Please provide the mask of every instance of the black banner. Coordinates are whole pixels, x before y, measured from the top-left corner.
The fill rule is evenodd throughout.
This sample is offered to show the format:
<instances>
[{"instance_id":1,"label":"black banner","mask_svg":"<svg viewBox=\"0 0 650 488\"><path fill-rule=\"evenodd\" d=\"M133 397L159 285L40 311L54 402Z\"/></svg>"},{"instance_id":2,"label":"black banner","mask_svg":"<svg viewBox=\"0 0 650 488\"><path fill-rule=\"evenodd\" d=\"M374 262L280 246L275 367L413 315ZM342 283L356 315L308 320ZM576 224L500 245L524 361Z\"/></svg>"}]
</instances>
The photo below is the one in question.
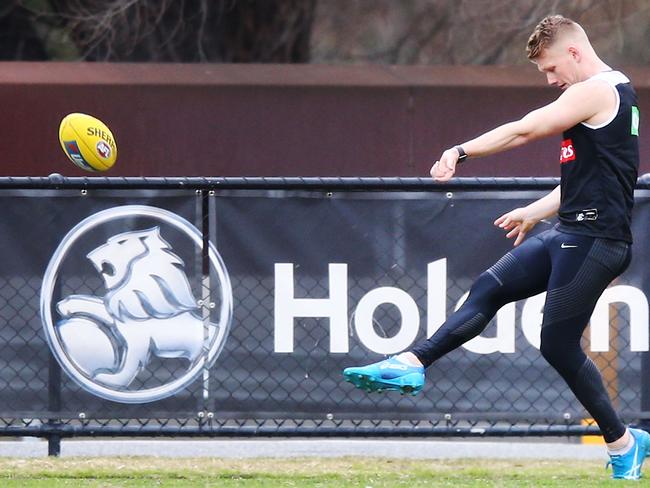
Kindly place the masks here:
<instances>
[{"instance_id":1,"label":"black banner","mask_svg":"<svg viewBox=\"0 0 650 488\"><path fill-rule=\"evenodd\" d=\"M3 316L0 390L3 416L36 417L54 411L62 417L76 417L80 413L105 417L124 416L134 417L143 413L142 407L129 407L129 403L140 403L139 390L158 390L187 367L186 350L165 351L164 345L152 343L143 330L154 325L145 318L158 314L159 324L164 324L163 318L177 314L195 296L201 297L201 199L194 191L142 192L91 191L4 191L1 200L4 212L1 247L5 257L0 285L0 310ZM172 395L159 395L155 410L194 413L202 407L201 384L194 381ZM186 294L193 294L174 303L175 311L165 310L164 281L187 277ZM53 393L51 383L58 375L48 375L48 367L58 364L49 360L52 354L63 369L59 391ZM164 270L142 270L143 264L157 257L162 264L183 270L175 275ZM196 230L197 245L193 246L185 231L165 221L183 221ZM198 356L203 345L202 319L198 319L199 331ZM136 279L135 289L125 286L131 278ZM152 298L145 295L153 289Z\"/></svg>"},{"instance_id":2,"label":"black banner","mask_svg":"<svg viewBox=\"0 0 650 488\"><path fill-rule=\"evenodd\" d=\"M471 414L478 418L580 419L584 412L558 374L545 362L538 350L544 295L503 307L483 334L437 362L427 371L427 386L418 397L401 397L396 394L367 394L341 382L341 370L346 366L367 364L403 350L432 334L459 304L475 278L513 246L492 223L502 213L541 197L545 192L411 192L271 193L231 192L215 198L216 242L232 277L235 308L233 330L223 357L228 367L222 371L223 396L217 400L216 410L292 415L374 418L432 418L446 413ZM634 258L629 270L604 293L585 336L587 349L600 368L617 406L628 416L641 412L640 353L648 350L648 316L646 268L647 232L644 227L649 208L645 191L637 194ZM534 232L550 229L554 222L541 222Z\"/></svg>"},{"instance_id":3,"label":"black banner","mask_svg":"<svg viewBox=\"0 0 650 488\"><path fill-rule=\"evenodd\" d=\"M5 191L0 199L5 211L0 244L5 260L0 285L0 314L4 320L0 341L2 369L0 387L3 417L108 418L195 418L198 411L233 419L369 418L426 419L448 414L486 420L523 418L553 422L586 416L558 374L543 359L538 351L543 294L502 308L483 334L435 363L428 371L426 389L418 396L366 394L343 382L341 371L346 366L367 364L399 352L432 334L462 301L473 280L513 245L492 223L500 214L544 195L539 191L402 192L358 191L351 192L230 190L211 195L192 190ZM601 369L609 391L625 417L636 418L649 407L641 400L649 395L640 378L648 345L647 222L650 200L645 190L636 194L633 260L628 270L602 296L585 335L585 347ZM541 222L535 232L550 228L554 222Z\"/></svg>"}]
</instances>

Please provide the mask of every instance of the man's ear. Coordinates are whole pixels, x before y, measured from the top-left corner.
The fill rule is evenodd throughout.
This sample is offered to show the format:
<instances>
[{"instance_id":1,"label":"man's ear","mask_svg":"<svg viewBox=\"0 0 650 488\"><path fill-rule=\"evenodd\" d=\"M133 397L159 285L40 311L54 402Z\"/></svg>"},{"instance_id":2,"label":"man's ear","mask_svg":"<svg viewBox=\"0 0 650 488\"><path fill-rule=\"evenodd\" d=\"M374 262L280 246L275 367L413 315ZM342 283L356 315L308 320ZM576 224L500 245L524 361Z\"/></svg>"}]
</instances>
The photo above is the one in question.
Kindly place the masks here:
<instances>
[{"instance_id":1,"label":"man's ear","mask_svg":"<svg viewBox=\"0 0 650 488\"><path fill-rule=\"evenodd\" d=\"M581 53L579 49L577 47L573 46L569 46L568 51L571 56L574 60L574 61L579 62L581 61Z\"/></svg>"}]
</instances>

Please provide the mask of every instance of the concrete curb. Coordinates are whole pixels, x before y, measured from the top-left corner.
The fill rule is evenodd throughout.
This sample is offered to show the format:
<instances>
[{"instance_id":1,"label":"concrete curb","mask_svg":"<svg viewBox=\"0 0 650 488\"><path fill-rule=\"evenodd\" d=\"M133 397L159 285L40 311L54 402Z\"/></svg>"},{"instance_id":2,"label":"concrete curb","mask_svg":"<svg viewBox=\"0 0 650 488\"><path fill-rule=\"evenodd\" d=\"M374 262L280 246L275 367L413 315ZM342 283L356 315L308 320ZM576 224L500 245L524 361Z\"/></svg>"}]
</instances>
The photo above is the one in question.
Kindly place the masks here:
<instances>
[{"instance_id":1,"label":"concrete curb","mask_svg":"<svg viewBox=\"0 0 650 488\"><path fill-rule=\"evenodd\" d=\"M511 440L496 442L489 441L399 440L359 440L324 439L304 440L295 439L247 440L237 439L223 440L63 440L61 446L61 457L137 456L246 458L265 457L277 458L362 456L396 458L429 459L491 458L496 459L561 459L606 460L607 456L604 446L575 444L556 442L520 442ZM39 440L29 441L0 441L0 457L47 457L47 442Z\"/></svg>"}]
</instances>

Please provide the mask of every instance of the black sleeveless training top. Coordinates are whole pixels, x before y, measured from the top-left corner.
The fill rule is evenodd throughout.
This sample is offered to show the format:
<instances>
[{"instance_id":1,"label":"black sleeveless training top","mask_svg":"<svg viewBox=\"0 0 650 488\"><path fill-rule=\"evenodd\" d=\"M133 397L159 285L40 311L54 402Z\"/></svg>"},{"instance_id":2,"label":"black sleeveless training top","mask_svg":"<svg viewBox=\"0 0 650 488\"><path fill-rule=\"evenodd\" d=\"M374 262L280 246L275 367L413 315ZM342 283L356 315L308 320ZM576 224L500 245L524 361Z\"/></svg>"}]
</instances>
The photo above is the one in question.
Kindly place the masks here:
<instances>
[{"instance_id":1,"label":"black sleeveless training top","mask_svg":"<svg viewBox=\"0 0 650 488\"><path fill-rule=\"evenodd\" d=\"M561 173L561 200L558 230L569 233L633 242L630 227L634 199L633 194L637 178L639 162L639 147L638 143L639 115L637 96L627 77L619 71L606 71L589 78L604 80L612 86L616 94L617 108L608 120L596 126L582 122L564 132L560 155Z\"/></svg>"}]
</instances>

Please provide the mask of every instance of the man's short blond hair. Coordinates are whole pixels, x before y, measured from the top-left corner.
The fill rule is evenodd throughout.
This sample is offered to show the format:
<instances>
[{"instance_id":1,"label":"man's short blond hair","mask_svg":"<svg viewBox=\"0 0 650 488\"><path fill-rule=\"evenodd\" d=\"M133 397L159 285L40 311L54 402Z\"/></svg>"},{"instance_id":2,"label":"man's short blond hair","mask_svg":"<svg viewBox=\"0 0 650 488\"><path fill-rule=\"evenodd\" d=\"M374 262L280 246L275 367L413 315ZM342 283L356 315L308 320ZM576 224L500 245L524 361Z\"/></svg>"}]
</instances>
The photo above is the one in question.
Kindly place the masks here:
<instances>
[{"instance_id":1,"label":"man's short blond hair","mask_svg":"<svg viewBox=\"0 0 650 488\"><path fill-rule=\"evenodd\" d=\"M572 20L560 15L552 15L546 17L538 23L530 37L527 44L526 52L529 59L533 60L540 56L543 50L551 45L558 38L561 33L568 31L574 31L579 28L578 24Z\"/></svg>"}]
</instances>

